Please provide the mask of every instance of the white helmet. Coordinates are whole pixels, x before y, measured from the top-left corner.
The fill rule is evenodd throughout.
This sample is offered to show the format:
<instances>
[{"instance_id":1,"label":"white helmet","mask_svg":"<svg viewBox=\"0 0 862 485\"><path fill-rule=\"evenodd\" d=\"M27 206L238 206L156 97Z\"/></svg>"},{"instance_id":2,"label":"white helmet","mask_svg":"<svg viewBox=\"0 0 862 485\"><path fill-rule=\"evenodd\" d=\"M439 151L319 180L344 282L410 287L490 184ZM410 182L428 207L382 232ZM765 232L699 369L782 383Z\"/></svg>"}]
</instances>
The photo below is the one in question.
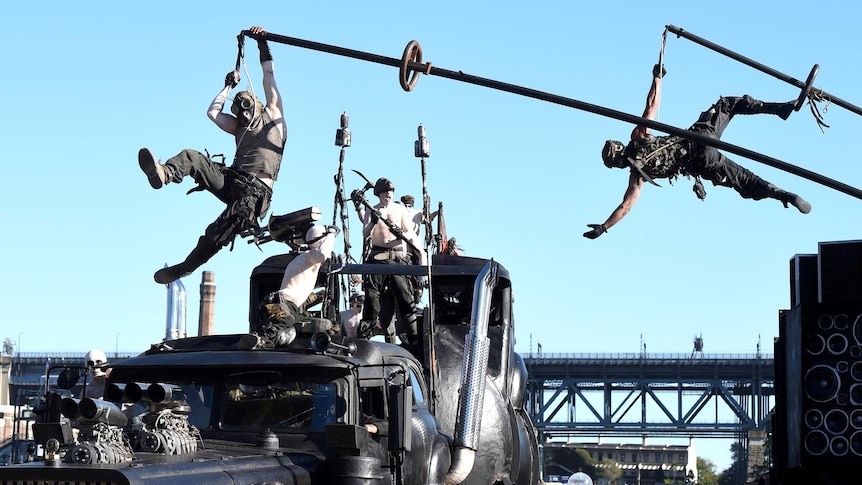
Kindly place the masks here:
<instances>
[{"instance_id":1,"label":"white helmet","mask_svg":"<svg viewBox=\"0 0 862 485\"><path fill-rule=\"evenodd\" d=\"M100 366L107 363L107 359L106 354L102 351L98 349L92 349L85 354L84 361L85 366Z\"/></svg>"},{"instance_id":2,"label":"white helmet","mask_svg":"<svg viewBox=\"0 0 862 485\"><path fill-rule=\"evenodd\" d=\"M105 353L98 349L92 349L86 353L84 359L84 365L89 368L92 369L93 375L104 375L104 371L100 367L105 364L107 364L107 358Z\"/></svg>"}]
</instances>

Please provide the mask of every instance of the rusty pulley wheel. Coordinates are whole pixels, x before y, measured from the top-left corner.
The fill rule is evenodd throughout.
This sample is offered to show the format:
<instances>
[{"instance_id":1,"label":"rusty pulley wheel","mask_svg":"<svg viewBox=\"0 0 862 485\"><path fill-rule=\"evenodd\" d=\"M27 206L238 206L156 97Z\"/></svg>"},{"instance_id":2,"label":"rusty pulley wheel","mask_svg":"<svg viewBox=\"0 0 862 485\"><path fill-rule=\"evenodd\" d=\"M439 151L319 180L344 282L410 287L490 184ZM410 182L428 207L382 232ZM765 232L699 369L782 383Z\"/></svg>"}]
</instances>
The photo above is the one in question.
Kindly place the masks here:
<instances>
[{"instance_id":1,"label":"rusty pulley wheel","mask_svg":"<svg viewBox=\"0 0 862 485\"><path fill-rule=\"evenodd\" d=\"M402 56L399 74L400 85L405 91L409 92L413 89L419 78L420 71L409 68L409 63L413 62L421 64L422 60L422 49L417 40L411 40L405 48ZM426 67L426 75L430 69L430 62Z\"/></svg>"}]
</instances>

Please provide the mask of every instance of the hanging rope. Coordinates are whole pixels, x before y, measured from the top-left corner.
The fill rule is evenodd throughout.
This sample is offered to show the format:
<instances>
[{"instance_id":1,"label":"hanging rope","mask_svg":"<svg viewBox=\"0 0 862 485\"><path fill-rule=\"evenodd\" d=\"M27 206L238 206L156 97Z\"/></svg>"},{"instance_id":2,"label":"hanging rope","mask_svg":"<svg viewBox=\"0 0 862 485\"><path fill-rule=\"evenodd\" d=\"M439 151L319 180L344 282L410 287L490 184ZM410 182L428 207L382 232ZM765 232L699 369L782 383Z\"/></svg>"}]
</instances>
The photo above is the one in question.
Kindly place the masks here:
<instances>
[{"instance_id":1,"label":"hanging rope","mask_svg":"<svg viewBox=\"0 0 862 485\"><path fill-rule=\"evenodd\" d=\"M667 27L662 34L662 39L659 57L658 66L658 70L659 74L664 73L664 58L668 29L667 31ZM656 120L660 119L659 113L660 111L660 104L656 111Z\"/></svg>"},{"instance_id":2,"label":"hanging rope","mask_svg":"<svg viewBox=\"0 0 862 485\"><path fill-rule=\"evenodd\" d=\"M244 49L245 45L245 38L242 32L237 36L238 46L238 50L235 70L240 71L240 67L242 66L242 72L244 72L248 87L247 91L259 99L255 93L253 84L250 76L245 58L245 53Z\"/></svg>"},{"instance_id":3,"label":"hanging rope","mask_svg":"<svg viewBox=\"0 0 862 485\"><path fill-rule=\"evenodd\" d=\"M808 104L818 126L821 130L821 132L825 133L824 128L829 128L830 126L825 123L823 115L827 112L828 108L832 101L830 97L820 90L812 88L808 95ZM820 108L816 104L817 102L821 102L825 103L821 112Z\"/></svg>"},{"instance_id":4,"label":"hanging rope","mask_svg":"<svg viewBox=\"0 0 862 485\"><path fill-rule=\"evenodd\" d=\"M665 51L667 37L668 29L666 28L663 33L662 36L662 40L659 58L659 73L663 67L663 62Z\"/></svg>"}]
</instances>

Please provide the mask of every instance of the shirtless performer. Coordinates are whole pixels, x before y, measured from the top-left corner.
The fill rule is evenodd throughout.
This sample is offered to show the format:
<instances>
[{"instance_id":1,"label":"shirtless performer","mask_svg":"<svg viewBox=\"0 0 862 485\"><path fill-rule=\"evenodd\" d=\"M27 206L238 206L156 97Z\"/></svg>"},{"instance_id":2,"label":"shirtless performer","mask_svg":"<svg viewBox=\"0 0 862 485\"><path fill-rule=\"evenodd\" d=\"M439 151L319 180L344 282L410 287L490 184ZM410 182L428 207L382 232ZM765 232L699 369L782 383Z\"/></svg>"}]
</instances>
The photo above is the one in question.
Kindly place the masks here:
<instances>
[{"instance_id":1,"label":"shirtless performer","mask_svg":"<svg viewBox=\"0 0 862 485\"><path fill-rule=\"evenodd\" d=\"M364 303L364 295L356 293L350 296L349 301L349 309L339 313L339 317L343 334L348 337L356 337L359 324L361 320Z\"/></svg>"},{"instance_id":2,"label":"shirtless performer","mask_svg":"<svg viewBox=\"0 0 862 485\"><path fill-rule=\"evenodd\" d=\"M362 320L358 334L364 338L369 338L377 328L382 333L380 319L382 297L393 297L400 313L405 317L398 331L407 344L414 344L418 339L418 334L413 286L409 277L402 275L365 275L363 279L363 289L365 293L365 303ZM365 261L366 264L412 264L408 244L394 234L386 224L378 219L374 212L365 210L354 200L363 226L363 238L370 239L371 249ZM374 207L380 216L402 230L404 238L411 242L419 251L419 264L425 265L427 260L418 236L413 229L414 225L411 214L404 205L394 203L394 184L386 178L379 178L374 185L374 193L380 201Z\"/></svg>"},{"instance_id":3,"label":"shirtless performer","mask_svg":"<svg viewBox=\"0 0 862 485\"><path fill-rule=\"evenodd\" d=\"M267 337L277 346L287 345L295 339L296 331L293 326L301 317L300 309L304 304L314 289L321 266L331 255L334 247L337 230L334 226L326 226L314 225L306 233L305 238L307 245L307 249L296 256L286 267L280 289L266 299L273 302L263 306L268 307L276 303L280 311L275 322L270 318L260 324L256 332ZM272 311L266 312L271 315Z\"/></svg>"}]
</instances>

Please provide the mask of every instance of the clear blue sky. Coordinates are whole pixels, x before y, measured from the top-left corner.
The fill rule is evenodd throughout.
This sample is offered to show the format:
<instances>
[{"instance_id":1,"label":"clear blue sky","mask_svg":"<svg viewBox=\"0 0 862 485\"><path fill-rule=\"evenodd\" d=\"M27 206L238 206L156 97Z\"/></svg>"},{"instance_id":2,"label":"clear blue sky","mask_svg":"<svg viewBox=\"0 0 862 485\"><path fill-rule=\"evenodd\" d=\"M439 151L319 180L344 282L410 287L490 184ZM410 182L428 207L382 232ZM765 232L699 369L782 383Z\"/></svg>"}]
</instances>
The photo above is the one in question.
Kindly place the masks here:
<instances>
[{"instance_id":1,"label":"clear blue sky","mask_svg":"<svg viewBox=\"0 0 862 485\"><path fill-rule=\"evenodd\" d=\"M137 166L136 153L144 145L164 160L186 147L231 155L234 142L206 118L206 109L236 59L236 33L257 24L277 33L398 58L409 40L418 40L432 65L545 91L640 116L665 25L676 25L802 80L815 62L822 66L815 85L854 104L862 104L856 32L861 7L851 2L819 1L814 16L808 2L726 2L720 5L673 1L651 4L628 2L157 2L87 2L13 3L1 18L6 86L0 148L6 183L0 194L3 237L0 241L0 338L20 342L22 351L142 350L165 337L165 288L151 280L155 269L181 261L223 205L205 192L186 196L192 181L154 192ZM730 157L768 180L809 200L814 209L806 216L773 200L746 201L729 189L707 185L707 201L696 200L688 180L647 188L628 217L597 241L581 237L588 223L601 223L622 198L628 173L603 167L599 153L606 138L626 140L633 126L581 111L437 77L423 76L413 93L401 91L394 68L273 43L277 79L284 98L289 137L271 209L278 214L317 204L330 222L339 147L332 145L340 114L347 110L354 139L345 162L373 178L385 175L395 182L397 194L421 195L420 166L412 151L418 124L425 124L432 151L427 170L431 200L444 202L449 231L470 256L493 257L508 268L515 282L518 349L524 354L541 342L544 352L638 352L642 338L649 352L691 353L693 336L703 335L705 352L753 353L759 340L767 353L778 333L777 311L788 307L788 262L795 253L816 253L818 242L859 239L860 200L735 155ZM821 133L806 108L785 122L773 116L739 117L726 130L724 140L862 188L862 171L855 143L862 119L834 104L825 115L832 127ZM685 128L720 95L748 94L774 102L796 99L799 89L670 34L665 54L667 70L659 121ZM272 243L257 248L239 240L233 252L222 251L201 269L216 273L216 331L233 334L247 329L248 274L258 262L287 248ZM188 329L196 333L200 271L183 280L189 293ZM249 80L261 89L257 48L249 45ZM351 172L347 188L363 185Z\"/></svg>"}]
</instances>

